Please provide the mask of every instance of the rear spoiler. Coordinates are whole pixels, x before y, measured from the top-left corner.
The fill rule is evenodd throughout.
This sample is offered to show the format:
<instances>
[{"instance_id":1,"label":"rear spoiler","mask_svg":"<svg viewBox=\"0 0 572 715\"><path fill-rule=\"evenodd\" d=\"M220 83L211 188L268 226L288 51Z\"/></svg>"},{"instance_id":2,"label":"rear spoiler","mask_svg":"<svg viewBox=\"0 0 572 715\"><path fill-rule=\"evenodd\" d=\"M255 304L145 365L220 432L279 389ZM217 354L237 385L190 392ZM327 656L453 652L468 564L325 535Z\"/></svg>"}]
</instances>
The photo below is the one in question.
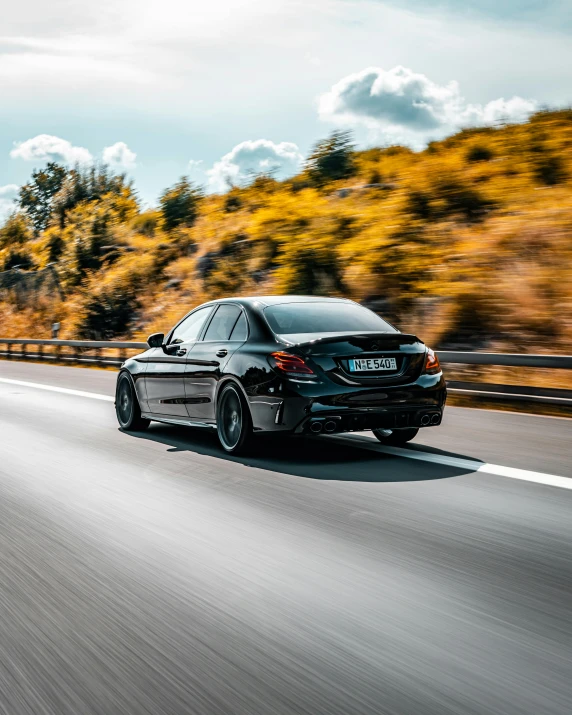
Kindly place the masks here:
<instances>
[{"instance_id":1,"label":"rear spoiler","mask_svg":"<svg viewBox=\"0 0 572 715\"><path fill-rule=\"evenodd\" d=\"M398 340L402 344L424 343L416 335L397 332L365 332L363 333L350 332L333 336L331 335L311 340L288 344L292 347L306 347L338 342L353 338L374 339L382 343L385 340Z\"/></svg>"}]
</instances>

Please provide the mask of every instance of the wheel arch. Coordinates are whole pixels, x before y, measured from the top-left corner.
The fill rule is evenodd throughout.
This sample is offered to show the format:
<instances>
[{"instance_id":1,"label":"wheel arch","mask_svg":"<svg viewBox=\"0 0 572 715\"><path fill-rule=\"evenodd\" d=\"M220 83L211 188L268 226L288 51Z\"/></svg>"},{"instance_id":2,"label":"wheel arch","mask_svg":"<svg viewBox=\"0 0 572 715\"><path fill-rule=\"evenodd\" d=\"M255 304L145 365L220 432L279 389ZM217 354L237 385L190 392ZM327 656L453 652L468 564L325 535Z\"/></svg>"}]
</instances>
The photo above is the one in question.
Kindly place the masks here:
<instances>
[{"instance_id":1,"label":"wheel arch","mask_svg":"<svg viewBox=\"0 0 572 715\"><path fill-rule=\"evenodd\" d=\"M233 375L223 375L217 385L215 396L215 416L217 411L219 397L222 390L227 384L232 383L236 387L237 387L247 406L252 419L252 410L251 410L248 396L243 386L238 378Z\"/></svg>"},{"instance_id":2,"label":"wheel arch","mask_svg":"<svg viewBox=\"0 0 572 715\"><path fill-rule=\"evenodd\" d=\"M132 387L140 409L146 412L147 404L147 399L144 378L145 376L145 372L136 373L134 374L129 368L124 365L120 369L117 376L115 394L115 399L114 404L116 403L118 386L120 380L123 375L127 375Z\"/></svg>"}]
</instances>

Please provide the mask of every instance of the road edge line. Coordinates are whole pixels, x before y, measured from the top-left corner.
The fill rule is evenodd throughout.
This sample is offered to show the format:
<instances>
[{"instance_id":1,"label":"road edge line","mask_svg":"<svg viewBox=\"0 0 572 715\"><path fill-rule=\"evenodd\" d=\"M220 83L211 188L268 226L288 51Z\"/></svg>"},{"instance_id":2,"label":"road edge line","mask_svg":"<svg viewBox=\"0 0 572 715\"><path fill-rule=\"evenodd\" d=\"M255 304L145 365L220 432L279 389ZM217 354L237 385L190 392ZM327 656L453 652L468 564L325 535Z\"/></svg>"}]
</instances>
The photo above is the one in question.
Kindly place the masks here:
<instances>
[{"instance_id":1,"label":"road edge line","mask_svg":"<svg viewBox=\"0 0 572 715\"><path fill-rule=\"evenodd\" d=\"M0 383L10 384L20 386L33 388L81 397L85 397L98 400L114 402L115 397L106 395L84 391L38 383L5 378L0 378Z\"/></svg>"},{"instance_id":2,"label":"road edge line","mask_svg":"<svg viewBox=\"0 0 572 715\"><path fill-rule=\"evenodd\" d=\"M463 469L476 473L484 473L496 476L500 476L543 485L572 490L572 478L499 465L479 461L415 450L378 444L368 437L336 435L335 438L348 443L359 444L373 451L380 452L394 456L428 462Z\"/></svg>"}]
</instances>

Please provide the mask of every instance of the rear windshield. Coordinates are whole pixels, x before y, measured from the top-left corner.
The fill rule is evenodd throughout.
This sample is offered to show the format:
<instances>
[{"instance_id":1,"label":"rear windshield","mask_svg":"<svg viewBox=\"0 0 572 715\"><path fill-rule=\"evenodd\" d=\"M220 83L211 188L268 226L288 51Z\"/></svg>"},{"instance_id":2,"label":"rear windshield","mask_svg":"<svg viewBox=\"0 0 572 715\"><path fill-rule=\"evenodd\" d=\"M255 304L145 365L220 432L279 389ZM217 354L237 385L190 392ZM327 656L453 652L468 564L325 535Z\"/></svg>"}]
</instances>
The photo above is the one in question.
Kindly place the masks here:
<instances>
[{"instance_id":1,"label":"rear windshield","mask_svg":"<svg viewBox=\"0 0 572 715\"><path fill-rule=\"evenodd\" d=\"M274 333L281 335L335 333L362 332L397 332L393 327L373 312L361 306L351 303L317 301L280 304L267 307L264 312L267 320Z\"/></svg>"}]
</instances>

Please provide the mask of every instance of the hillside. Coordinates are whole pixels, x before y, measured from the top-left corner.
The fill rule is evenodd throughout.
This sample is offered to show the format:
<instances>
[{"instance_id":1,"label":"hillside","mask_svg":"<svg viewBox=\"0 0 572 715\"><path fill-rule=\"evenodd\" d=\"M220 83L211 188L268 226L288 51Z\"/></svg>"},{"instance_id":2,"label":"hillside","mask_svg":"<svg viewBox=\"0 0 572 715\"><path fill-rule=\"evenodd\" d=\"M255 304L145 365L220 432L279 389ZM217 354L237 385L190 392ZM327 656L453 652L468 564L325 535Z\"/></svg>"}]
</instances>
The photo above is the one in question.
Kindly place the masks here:
<instances>
[{"instance_id":1,"label":"hillside","mask_svg":"<svg viewBox=\"0 0 572 715\"><path fill-rule=\"evenodd\" d=\"M37 173L21 192L21 208L0 229L0 292L1 336L49 337L52 321L61 322L60 337L144 337L153 330L164 330L195 305L207 299L231 294L302 293L345 295L373 307L404 330L415 332L434 347L528 351L569 352L572 339L572 110L538 113L525 124L463 131L416 153L402 146L353 151L346 136L338 133L317 146L302 174L281 183L268 176L258 176L248 187L232 187L227 194L206 196L184 180L165 191L156 210L141 211L134 188L102 167L69 170L52 165Z\"/></svg>"}]
</instances>

